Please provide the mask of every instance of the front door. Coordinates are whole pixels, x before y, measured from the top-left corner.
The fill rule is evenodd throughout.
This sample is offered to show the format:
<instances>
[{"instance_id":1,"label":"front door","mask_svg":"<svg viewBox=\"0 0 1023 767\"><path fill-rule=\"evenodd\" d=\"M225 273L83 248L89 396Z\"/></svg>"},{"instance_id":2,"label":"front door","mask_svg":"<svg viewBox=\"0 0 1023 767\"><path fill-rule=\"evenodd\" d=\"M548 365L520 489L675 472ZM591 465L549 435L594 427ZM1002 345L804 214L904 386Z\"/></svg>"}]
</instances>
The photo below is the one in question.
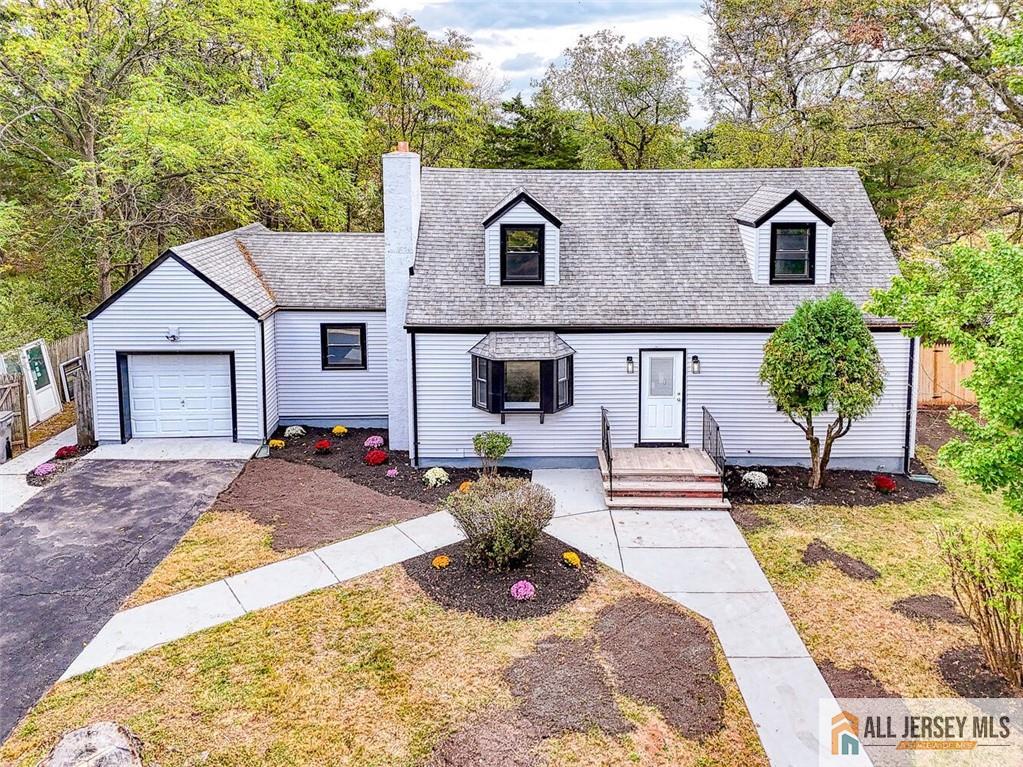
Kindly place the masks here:
<instances>
[{"instance_id":1,"label":"front door","mask_svg":"<svg viewBox=\"0 0 1023 767\"><path fill-rule=\"evenodd\" d=\"M683 443L685 350L650 350L641 352L640 359L641 376L640 411L640 443Z\"/></svg>"}]
</instances>

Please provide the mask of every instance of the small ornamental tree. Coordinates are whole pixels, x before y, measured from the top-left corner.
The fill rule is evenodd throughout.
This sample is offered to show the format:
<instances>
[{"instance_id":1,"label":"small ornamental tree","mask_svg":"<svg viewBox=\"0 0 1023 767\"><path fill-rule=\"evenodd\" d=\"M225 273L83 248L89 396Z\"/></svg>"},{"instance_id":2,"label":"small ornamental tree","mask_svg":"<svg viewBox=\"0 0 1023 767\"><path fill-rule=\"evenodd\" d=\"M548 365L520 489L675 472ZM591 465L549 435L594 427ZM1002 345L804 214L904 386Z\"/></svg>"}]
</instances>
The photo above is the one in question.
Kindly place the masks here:
<instances>
[{"instance_id":1,"label":"small ornamental tree","mask_svg":"<svg viewBox=\"0 0 1023 767\"><path fill-rule=\"evenodd\" d=\"M776 330L766 344L759 379L768 385L770 394L782 412L803 431L809 444L811 469L809 488L821 488L834 442L848 433L853 423L870 412L882 394L885 371L875 343L859 309L841 293L836 292L823 299L803 302L787 322ZM814 419L826 413L835 415L821 436Z\"/></svg>"},{"instance_id":2,"label":"small ornamental tree","mask_svg":"<svg viewBox=\"0 0 1023 767\"><path fill-rule=\"evenodd\" d=\"M510 436L502 432L489 431L476 434L473 438L473 446L475 454L481 458L483 475L496 476L498 463L508 451L513 443Z\"/></svg>"}]
</instances>

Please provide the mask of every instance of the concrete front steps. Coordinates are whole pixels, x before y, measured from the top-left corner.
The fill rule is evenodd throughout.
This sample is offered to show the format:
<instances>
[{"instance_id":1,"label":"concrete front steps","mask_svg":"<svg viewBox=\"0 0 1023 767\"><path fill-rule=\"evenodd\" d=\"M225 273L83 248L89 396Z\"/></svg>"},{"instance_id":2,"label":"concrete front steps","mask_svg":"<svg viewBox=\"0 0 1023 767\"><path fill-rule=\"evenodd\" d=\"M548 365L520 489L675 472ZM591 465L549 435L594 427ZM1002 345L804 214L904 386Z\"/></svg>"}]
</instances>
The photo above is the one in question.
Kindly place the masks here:
<instances>
[{"instance_id":1,"label":"concrete front steps","mask_svg":"<svg viewBox=\"0 0 1023 767\"><path fill-rule=\"evenodd\" d=\"M724 488L713 461L701 450L682 448L633 448L629 449L615 449L612 454L613 472L613 489L606 459L602 451L598 451L598 460L606 503L609 508L652 509L730 509L730 504L724 497Z\"/></svg>"}]
</instances>

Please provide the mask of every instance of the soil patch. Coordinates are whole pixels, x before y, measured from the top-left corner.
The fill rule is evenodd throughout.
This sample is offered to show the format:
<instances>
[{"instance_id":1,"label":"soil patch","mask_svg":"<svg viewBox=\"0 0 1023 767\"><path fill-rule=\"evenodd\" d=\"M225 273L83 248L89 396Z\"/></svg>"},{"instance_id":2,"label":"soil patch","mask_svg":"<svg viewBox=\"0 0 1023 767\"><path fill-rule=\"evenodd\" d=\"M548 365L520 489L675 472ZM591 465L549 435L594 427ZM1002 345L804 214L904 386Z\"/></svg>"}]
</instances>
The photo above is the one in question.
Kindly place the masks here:
<instances>
[{"instance_id":1,"label":"soil patch","mask_svg":"<svg viewBox=\"0 0 1023 767\"><path fill-rule=\"evenodd\" d=\"M637 597L627 597L599 612L595 627L601 651L611 665L616 687L624 693L656 707L667 722L687 738L700 738L719 731L723 725L724 709L724 692L719 682L719 672L712 640L707 630L696 620L667 605Z\"/></svg>"},{"instance_id":2,"label":"soil patch","mask_svg":"<svg viewBox=\"0 0 1023 767\"><path fill-rule=\"evenodd\" d=\"M802 561L808 565L815 565L824 562L830 562L844 574L858 580L875 580L880 577L880 572L861 560L844 553L835 550L819 539L814 539L803 552Z\"/></svg>"},{"instance_id":3,"label":"soil patch","mask_svg":"<svg viewBox=\"0 0 1023 767\"><path fill-rule=\"evenodd\" d=\"M861 666L854 666L850 668L840 668L830 661L825 660L817 664L822 675L836 698L878 698L899 697L886 689L869 670Z\"/></svg>"},{"instance_id":4,"label":"soil patch","mask_svg":"<svg viewBox=\"0 0 1023 767\"><path fill-rule=\"evenodd\" d=\"M509 666L504 675L513 695L519 700L519 713L531 722L542 736L555 736L570 732L585 732L593 727L609 734L621 734L634 729L618 709L603 669L596 659L591 641L551 637L540 641L531 655L518 659Z\"/></svg>"},{"instance_id":5,"label":"soil patch","mask_svg":"<svg viewBox=\"0 0 1023 767\"><path fill-rule=\"evenodd\" d=\"M242 511L260 523L272 526L271 547L277 551L299 548L310 549L383 526L432 513L433 507L397 496L385 495L319 468L271 458L249 461L239 476L220 494L212 507L212 511Z\"/></svg>"},{"instance_id":6,"label":"soil patch","mask_svg":"<svg viewBox=\"0 0 1023 767\"><path fill-rule=\"evenodd\" d=\"M770 520L761 516L752 510L746 507L733 505L730 511L733 520L740 529L750 532L756 531L768 526L771 524Z\"/></svg>"},{"instance_id":7,"label":"soil patch","mask_svg":"<svg viewBox=\"0 0 1023 767\"><path fill-rule=\"evenodd\" d=\"M463 728L448 736L437 745L426 763L427 767L520 767L540 767L546 762L533 753L539 741L536 731L530 722L515 712L509 710L493 709L485 712Z\"/></svg>"},{"instance_id":8,"label":"soil patch","mask_svg":"<svg viewBox=\"0 0 1023 767\"><path fill-rule=\"evenodd\" d=\"M875 489L873 482L876 472L829 469L826 473L826 486L813 491L807 487L809 472L808 468L791 466L729 467L725 471L725 481L731 502L744 505L813 504L844 506L872 506L895 503L904 503L944 493L941 485L914 481L900 474L889 475L895 480L897 487L891 494L885 494ZM741 478L744 473L755 469L766 474L770 483L768 488L753 492L742 486Z\"/></svg>"},{"instance_id":9,"label":"soil patch","mask_svg":"<svg viewBox=\"0 0 1023 767\"><path fill-rule=\"evenodd\" d=\"M962 436L961 432L951 427L948 422L949 409L944 407L920 407L917 411L917 427L916 438L917 444L926 446L936 452L950 440ZM963 403L958 409L966 411L976 416L979 412L977 406Z\"/></svg>"},{"instance_id":10,"label":"soil patch","mask_svg":"<svg viewBox=\"0 0 1023 767\"><path fill-rule=\"evenodd\" d=\"M975 645L950 649L937 658L937 668L943 680L959 695L964 698L1005 698L1023 695L1023 690L1017 689L1007 680L990 669L985 660L980 645Z\"/></svg>"},{"instance_id":11,"label":"soil patch","mask_svg":"<svg viewBox=\"0 0 1023 767\"><path fill-rule=\"evenodd\" d=\"M445 468L450 480L447 484L432 488L424 485L422 478L427 469L417 469L411 466L408 451L391 451L387 443L388 433L386 429L368 429L352 428L341 438L335 437L329 429L305 427L305 436L285 438L283 426L275 433L274 438L284 440L286 446L272 450L272 456L291 462L310 465L330 471L356 483L370 488L383 495L396 496L432 505L442 500L462 482L479 479L479 471L474 468ZM388 452L388 460L382 465L370 466L363 461L368 449L363 446L369 436L381 436L384 440L383 449ZM501 468L500 475L531 478L531 471L523 469ZM315 446L320 440L328 440L331 444L330 452L325 454L317 453ZM398 469L398 477L388 477L385 473L392 468Z\"/></svg>"},{"instance_id":12,"label":"soil patch","mask_svg":"<svg viewBox=\"0 0 1023 767\"><path fill-rule=\"evenodd\" d=\"M473 613L490 619L513 619L532 618L552 613L579 597L589 585L597 566L594 560L579 551L582 566L577 569L566 566L562 561L562 554L570 548L555 538L542 533L529 560L507 572L495 572L468 565L465 559L465 543L461 542L440 550L452 560L449 566L439 571L431 565L436 551L403 562L404 571L432 598L446 608ZM530 581L536 588L535 596L530 600L516 601L508 594L512 584L524 579Z\"/></svg>"},{"instance_id":13,"label":"soil patch","mask_svg":"<svg viewBox=\"0 0 1023 767\"><path fill-rule=\"evenodd\" d=\"M960 612L955 601L947 596L932 594L930 595L916 595L895 601L890 609L895 612L901 614L912 619L931 622L936 621L942 621L953 624L961 625L969 623L968 619Z\"/></svg>"}]
</instances>

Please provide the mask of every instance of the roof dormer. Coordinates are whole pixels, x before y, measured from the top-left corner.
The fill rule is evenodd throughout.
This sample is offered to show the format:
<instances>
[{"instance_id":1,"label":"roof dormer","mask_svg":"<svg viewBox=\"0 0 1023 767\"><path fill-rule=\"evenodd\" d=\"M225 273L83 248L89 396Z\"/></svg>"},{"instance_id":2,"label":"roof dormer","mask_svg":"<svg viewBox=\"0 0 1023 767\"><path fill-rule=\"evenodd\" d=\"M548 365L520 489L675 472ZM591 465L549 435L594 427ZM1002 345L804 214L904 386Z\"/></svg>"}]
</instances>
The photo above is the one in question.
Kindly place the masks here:
<instances>
[{"instance_id":1,"label":"roof dormer","mask_svg":"<svg viewBox=\"0 0 1023 767\"><path fill-rule=\"evenodd\" d=\"M831 251L833 219L797 189L765 185L758 188L734 215L754 282L758 284L828 284L830 280Z\"/></svg>"},{"instance_id":2,"label":"roof dormer","mask_svg":"<svg viewBox=\"0 0 1023 767\"><path fill-rule=\"evenodd\" d=\"M557 285L560 277L560 219L523 188L519 187L512 191L495 206L483 221L485 250L485 285Z\"/></svg>"}]
</instances>

